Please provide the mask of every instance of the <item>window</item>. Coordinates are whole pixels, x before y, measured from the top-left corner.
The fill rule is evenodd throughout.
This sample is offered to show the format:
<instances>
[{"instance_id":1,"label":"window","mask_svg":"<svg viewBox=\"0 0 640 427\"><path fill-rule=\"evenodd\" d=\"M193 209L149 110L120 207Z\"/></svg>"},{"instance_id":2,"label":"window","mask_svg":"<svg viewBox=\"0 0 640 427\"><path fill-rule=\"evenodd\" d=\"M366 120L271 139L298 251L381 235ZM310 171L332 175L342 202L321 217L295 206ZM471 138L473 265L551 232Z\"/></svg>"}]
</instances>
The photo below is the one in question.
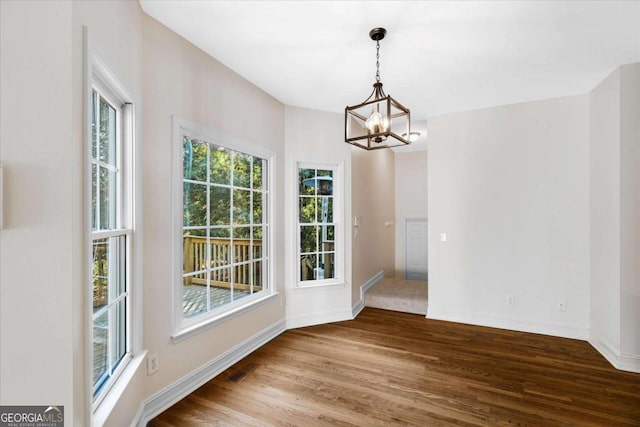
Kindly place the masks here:
<instances>
[{"instance_id":1,"label":"window","mask_svg":"<svg viewBox=\"0 0 640 427\"><path fill-rule=\"evenodd\" d=\"M335 239L338 234L338 213L339 201L335 194L338 166L324 166L309 164L298 164L298 257L299 261L298 276L298 281L301 286L315 284L326 284L338 282L342 275L340 270L341 266L336 255L341 250L340 239Z\"/></svg>"},{"instance_id":2,"label":"window","mask_svg":"<svg viewBox=\"0 0 640 427\"><path fill-rule=\"evenodd\" d=\"M209 136L192 130L195 125L185 128L181 126L179 134L180 146L181 217L180 222L181 245L179 258L181 274L179 298L180 304L179 329L183 329L248 305L264 296L271 295L269 276L270 263L269 236L269 155L251 147L238 148L228 143L228 137Z\"/></svg>"},{"instance_id":3,"label":"window","mask_svg":"<svg viewBox=\"0 0 640 427\"><path fill-rule=\"evenodd\" d=\"M130 303L132 218L132 188L133 181L131 173L132 145L132 105L124 102L98 80L94 80L92 85L90 113L91 117L91 136L90 141L91 163L90 208L91 212L90 235L91 244L90 259L92 305L91 310L91 338L92 388L94 403L97 404L126 364L131 351L131 312Z\"/></svg>"}]
</instances>

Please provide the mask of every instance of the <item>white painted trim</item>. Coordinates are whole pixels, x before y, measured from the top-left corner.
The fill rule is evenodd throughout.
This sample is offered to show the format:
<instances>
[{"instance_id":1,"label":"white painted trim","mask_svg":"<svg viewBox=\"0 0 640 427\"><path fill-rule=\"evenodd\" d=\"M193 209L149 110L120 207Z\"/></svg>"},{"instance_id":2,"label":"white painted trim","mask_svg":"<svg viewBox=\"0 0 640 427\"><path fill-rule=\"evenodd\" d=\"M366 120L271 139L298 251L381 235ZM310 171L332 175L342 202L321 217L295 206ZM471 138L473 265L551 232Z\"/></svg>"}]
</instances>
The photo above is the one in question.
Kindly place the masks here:
<instances>
[{"instance_id":1,"label":"white painted trim","mask_svg":"<svg viewBox=\"0 0 640 427\"><path fill-rule=\"evenodd\" d=\"M381 271L369 279L363 284L360 287L360 299L353 305L352 310L352 319L355 319L357 316L363 309L365 305L365 296L368 291L384 277L384 271Z\"/></svg>"},{"instance_id":2,"label":"white painted trim","mask_svg":"<svg viewBox=\"0 0 640 427\"><path fill-rule=\"evenodd\" d=\"M141 99L129 86L118 77L121 73L103 60L104 56L94 42L87 26L82 26L83 77L82 130L83 152L83 193L85 202L91 198L91 167L92 155L91 148L92 92L94 86L101 89L111 102L127 112L125 125L130 132L122 136L123 153L126 150L126 160L122 166L126 179L126 193L117 196L125 201L126 221L128 228L134 231L128 240L129 267L127 273L129 302L127 306L127 316L130 320L128 331L128 360L123 360L117 374L110 380L111 384L102 391L100 397L94 400L92 393L92 358L86 357L83 368L85 391L83 421L88 425L95 424L99 412L104 412L105 400L112 399L108 394L120 396L115 390L125 388L147 353L143 350L142 303L142 211L141 148L141 127L136 126L141 115ZM83 275L85 283L90 283L92 279L91 263L92 249L91 208L85 203L83 209ZM90 291L83 295L83 314L82 319L85 325L92 325L92 296ZM83 335L85 354L91 354L92 338L92 328L87 326Z\"/></svg>"},{"instance_id":3,"label":"white painted trim","mask_svg":"<svg viewBox=\"0 0 640 427\"><path fill-rule=\"evenodd\" d=\"M285 321L283 319L245 340L201 367L193 371L174 383L166 387L146 400L143 404L142 415L137 418L131 426L144 427L153 418L228 368L285 331Z\"/></svg>"},{"instance_id":4,"label":"white painted trim","mask_svg":"<svg viewBox=\"0 0 640 427\"><path fill-rule=\"evenodd\" d=\"M588 341L612 366L619 370L637 373L640 373L640 355L626 354L620 352L606 340L600 337L591 336Z\"/></svg>"},{"instance_id":5,"label":"white painted trim","mask_svg":"<svg viewBox=\"0 0 640 427\"><path fill-rule=\"evenodd\" d=\"M232 310L221 313L217 316L209 319L205 322L199 323L184 329L177 334L172 336L172 342L176 343L200 333L205 330L218 325L253 310L257 307L276 298L280 293L275 293L263 295L252 301L245 301L243 298L244 303L236 307Z\"/></svg>"},{"instance_id":6,"label":"white painted trim","mask_svg":"<svg viewBox=\"0 0 640 427\"><path fill-rule=\"evenodd\" d=\"M352 320L352 312L348 309L346 310L316 312L299 316L287 317L286 324L287 329L292 329L316 325L341 321Z\"/></svg>"},{"instance_id":7,"label":"white painted trim","mask_svg":"<svg viewBox=\"0 0 640 427\"><path fill-rule=\"evenodd\" d=\"M485 313L455 312L432 307L428 307L427 318L437 320L449 321L496 328L541 334L574 339L587 340L589 335L589 329L587 327L534 320L484 314Z\"/></svg>"}]
</instances>

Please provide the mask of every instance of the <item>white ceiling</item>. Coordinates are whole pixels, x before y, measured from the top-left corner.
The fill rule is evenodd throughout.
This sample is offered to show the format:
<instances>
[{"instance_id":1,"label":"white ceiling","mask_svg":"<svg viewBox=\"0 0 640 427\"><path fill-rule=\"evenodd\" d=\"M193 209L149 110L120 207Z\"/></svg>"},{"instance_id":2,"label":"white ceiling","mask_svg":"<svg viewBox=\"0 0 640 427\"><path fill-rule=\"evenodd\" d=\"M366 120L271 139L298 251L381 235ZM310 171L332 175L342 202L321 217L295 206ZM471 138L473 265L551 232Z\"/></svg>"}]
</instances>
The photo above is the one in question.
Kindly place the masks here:
<instances>
[{"instance_id":1,"label":"white ceiling","mask_svg":"<svg viewBox=\"0 0 640 427\"><path fill-rule=\"evenodd\" d=\"M411 109L412 118L423 120L432 115L585 93L589 91L618 65L640 61L640 2L636 1L172 1L140 0L143 10L227 66L285 104L341 113L345 107L363 101L371 91L375 73L375 43L367 36L370 29L381 26L389 31L381 44L381 78L386 92Z\"/></svg>"}]
</instances>

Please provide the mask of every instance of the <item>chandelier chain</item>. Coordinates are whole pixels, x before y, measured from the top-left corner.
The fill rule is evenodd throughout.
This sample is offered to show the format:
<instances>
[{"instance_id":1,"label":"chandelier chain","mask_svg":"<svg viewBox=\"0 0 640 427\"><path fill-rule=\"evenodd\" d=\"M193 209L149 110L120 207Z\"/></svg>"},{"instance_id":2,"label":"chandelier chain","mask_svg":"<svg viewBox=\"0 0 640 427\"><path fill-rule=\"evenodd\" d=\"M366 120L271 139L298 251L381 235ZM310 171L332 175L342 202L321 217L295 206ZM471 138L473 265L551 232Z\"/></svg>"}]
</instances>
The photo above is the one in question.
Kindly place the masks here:
<instances>
[{"instance_id":1,"label":"chandelier chain","mask_svg":"<svg viewBox=\"0 0 640 427\"><path fill-rule=\"evenodd\" d=\"M380 44L378 39L376 42L376 82L379 83L380 83L381 78L380 80L379 61L379 54Z\"/></svg>"}]
</instances>

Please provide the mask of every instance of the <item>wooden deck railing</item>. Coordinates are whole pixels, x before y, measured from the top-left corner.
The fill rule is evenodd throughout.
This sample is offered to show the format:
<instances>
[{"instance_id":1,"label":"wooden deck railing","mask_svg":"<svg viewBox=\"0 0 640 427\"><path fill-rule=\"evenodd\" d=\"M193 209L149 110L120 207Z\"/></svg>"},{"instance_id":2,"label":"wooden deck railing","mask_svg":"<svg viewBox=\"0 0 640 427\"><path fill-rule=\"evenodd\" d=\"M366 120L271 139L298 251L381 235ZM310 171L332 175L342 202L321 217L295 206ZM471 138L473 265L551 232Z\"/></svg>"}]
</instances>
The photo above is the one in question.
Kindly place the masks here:
<instances>
[{"instance_id":1,"label":"wooden deck railing","mask_svg":"<svg viewBox=\"0 0 640 427\"><path fill-rule=\"evenodd\" d=\"M231 278L231 272L233 268L234 282L233 289L244 290L250 290L250 275L253 274L253 288L254 292L262 290L262 269L259 262L248 262L252 259L262 258L262 244L261 240L239 239L210 238L209 242L211 254L211 262L207 264L207 238L196 236L184 236L183 251L184 272L203 271L211 268L222 267L234 263L246 263L227 268L222 268L210 271L210 282L211 286L230 288ZM206 271L195 275L184 277L183 285L207 285Z\"/></svg>"}]
</instances>

